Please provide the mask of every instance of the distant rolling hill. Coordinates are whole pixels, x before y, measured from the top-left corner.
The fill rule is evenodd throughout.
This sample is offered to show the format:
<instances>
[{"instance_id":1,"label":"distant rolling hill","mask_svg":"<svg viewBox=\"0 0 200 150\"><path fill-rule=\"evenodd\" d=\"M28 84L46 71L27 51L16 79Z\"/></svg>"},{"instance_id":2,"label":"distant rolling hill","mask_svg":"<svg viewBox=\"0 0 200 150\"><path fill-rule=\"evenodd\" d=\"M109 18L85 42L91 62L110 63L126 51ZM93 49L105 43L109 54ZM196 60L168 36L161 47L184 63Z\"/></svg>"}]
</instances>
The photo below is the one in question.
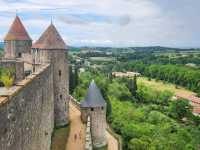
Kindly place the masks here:
<instances>
[{"instance_id":1,"label":"distant rolling hill","mask_svg":"<svg viewBox=\"0 0 200 150\"><path fill-rule=\"evenodd\" d=\"M80 47L69 46L69 48L68 46L69 51L78 52L86 50L93 51L105 51L103 52L110 51L116 51L116 50L120 52L121 51L199 51L200 49L194 48L195 49L189 48L191 49L174 48L158 46L154 46L142 47L126 47L122 48L108 47ZM0 42L0 49L3 49L4 47L4 42Z\"/></svg>"},{"instance_id":2,"label":"distant rolling hill","mask_svg":"<svg viewBox=\"0 0 200 150\"><path fill-rule=\"evenodd\" d=\"M89 51L87 50L92 51L113 51L113 52L117 51L121 52L122 51L145 51L143 52L148 51L162 51L160 52L169 51L195 51L200 49L195 49L189 48L191 49L175 48L166 47L158 46L149 46L147 47L126 47L122 48L108 47L69 47L69 50L72 51L80 51L84 50Z\"/></svg>"}]
</instances>

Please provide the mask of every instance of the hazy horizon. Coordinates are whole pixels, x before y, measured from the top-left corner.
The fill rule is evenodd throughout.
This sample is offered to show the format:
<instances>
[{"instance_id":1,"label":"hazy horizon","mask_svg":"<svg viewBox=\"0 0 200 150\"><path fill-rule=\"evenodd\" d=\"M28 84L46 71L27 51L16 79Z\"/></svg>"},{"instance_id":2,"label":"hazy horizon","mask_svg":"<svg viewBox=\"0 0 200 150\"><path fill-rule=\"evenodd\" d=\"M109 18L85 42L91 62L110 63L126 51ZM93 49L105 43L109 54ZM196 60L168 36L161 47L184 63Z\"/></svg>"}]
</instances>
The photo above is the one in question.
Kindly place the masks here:
<instances>
[{"instance_id":1,"label":"hazy horizon","mask_svg":"<svg viewBox=\"0 0 200 150\"><path fill-rule=\"evenodd\" d=\"M159 47L170 48L185 49L200 49L200 47L172 47L168 46L156 45L151 45L147 46L149 45L145 46L133 46L135 45L131 46L126 46L122 47L118 46L110 46L96 45L92 46L94 45L66 45L69 47L82 48L83 47L96 48L94 47L107 48L105 47L112 48L125 48L140 47ZM0 44L3 44L4 42L5 41L0 41Z\"/></svg>"}]
</instances>

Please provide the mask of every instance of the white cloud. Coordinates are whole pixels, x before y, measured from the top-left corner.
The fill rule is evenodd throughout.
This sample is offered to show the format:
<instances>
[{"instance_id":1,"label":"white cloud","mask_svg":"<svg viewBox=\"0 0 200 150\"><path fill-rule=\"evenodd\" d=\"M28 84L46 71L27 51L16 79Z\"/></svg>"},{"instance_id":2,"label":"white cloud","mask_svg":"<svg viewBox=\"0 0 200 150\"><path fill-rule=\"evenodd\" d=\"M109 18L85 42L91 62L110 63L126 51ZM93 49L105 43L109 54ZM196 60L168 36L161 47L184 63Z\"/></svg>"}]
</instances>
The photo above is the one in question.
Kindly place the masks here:
<instances>
[{"instance_id":1,"label":"white cloud","mask_svg":"<svg viewBox=\"0 0 200 150\"><path fill-rule=\"evenodd\" d=\"M21 0L13 2L12 3L5 0L0 0L0 4L1 8L0 13L0 21L1 19L0 27L1 35L5 34L12 20L16 9L18 9L19 14L22 18L30 34L34 39L38 37L48 25L51 16L53 16L55 23L65 40L71 44L85 44L92 45L96 44L109 45L139 46L148 45L186 46L200 46L199 40L200 38L200 27L200 16L197 15L200 8L200 2L197 0L192 1L184 0L175 0L171 3L160 0L83 0L58 0L54 1L44 0L36 1L38 0Z\"/></svg>"}]
</instances>

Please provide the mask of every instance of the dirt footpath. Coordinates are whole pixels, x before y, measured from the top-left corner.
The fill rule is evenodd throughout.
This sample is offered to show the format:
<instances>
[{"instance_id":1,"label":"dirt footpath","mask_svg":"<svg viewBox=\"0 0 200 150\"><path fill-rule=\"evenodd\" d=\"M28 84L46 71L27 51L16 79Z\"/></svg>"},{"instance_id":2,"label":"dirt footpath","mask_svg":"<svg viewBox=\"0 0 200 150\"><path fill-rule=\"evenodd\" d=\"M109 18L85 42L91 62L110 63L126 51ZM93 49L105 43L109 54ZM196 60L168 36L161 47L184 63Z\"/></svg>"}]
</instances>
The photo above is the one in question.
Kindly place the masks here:
<instances>
[{"instance_id":1,"label":"dirt footpath","mask_svg":"<svg viewBox=\"0 0 200 150\"><path fill-rule=\"evenodd\" d=\"M107 130L106 136L107 134L108 144L108 150L118 150L118 143L117 139L115 139Z\"/></svg>"},{"instance_id":2,"label":"dirt footpath","mask_svg":"<svg viewBox=\"0 0 200 150\"><path fill-rule=\"evenodd\" d=\"M70 131L69 136L67 141L66 150L84 150L85 138L85 131L86 127L85 126L82 122L80 116L81 114L79 110L74 104L70 102L69 108L70 118ZM118 150L118 141L107 131L106 133L108 141L108 150Z\"/></svg>"},{"instance_id":3,"label":"dirt footpath","mask_svg":"<svg viewBox=\"0 0 200 150\"><path fill-rule=\"evenodd\" d=\"M70 102L69 108L70 110L69 109L70 117L70 131L66 147L66 150L84 150L85 138L84 139L85 135L85 126L81 121L80 115L81 115L80 111Z\"/></svg>"}]
</instances>

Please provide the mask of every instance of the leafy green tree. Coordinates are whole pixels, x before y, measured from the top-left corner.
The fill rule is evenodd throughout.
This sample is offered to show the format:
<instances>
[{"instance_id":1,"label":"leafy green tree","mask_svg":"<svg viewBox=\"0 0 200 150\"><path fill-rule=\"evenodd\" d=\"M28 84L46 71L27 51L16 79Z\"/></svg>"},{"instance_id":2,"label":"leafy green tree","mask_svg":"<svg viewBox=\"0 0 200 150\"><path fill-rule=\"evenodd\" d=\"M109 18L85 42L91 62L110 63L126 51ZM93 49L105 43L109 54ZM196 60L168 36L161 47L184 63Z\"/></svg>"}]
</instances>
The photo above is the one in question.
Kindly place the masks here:
<instances>
[{"instance_id":1,"label":"leafy green tree","mask_svg":"<svg viewBox=\"0 0 200 150\"><path fill-rule=\"evenodd\" d=\"M192 109L191 105L190 105L188 100L182 99L177 99L179 100L175 100L170 103L169 112L172 117L176 119L181 120L185 117L190 117L192 114Z\"/></svg>"},{"instance_id":2,"label":"leafy green tree","mask_svg":"<svg viewBox=\"0 0 200 150\"><path fill-rule=\"evenodd\" d=\"M200 91L198 89L197 96L200 97Z\"/></svg>"},{"instance_id":3,"label":"leafy green tree","mask_svg":"<svg viewBox=\"0 0 200 150\"><path fill-rule=\"evenodd\" d=\"M148 143L139 139L133 139L129 142L128 147L128 149L131 150L148 150Z\"/></svg>"},{"instance_id":4,"label":"leafy green tree","mask_svg":"<svg viewBox=\"0 0 200 150\"><path fill-rule=\"evenodd\" d=\"M125 84L123 83L120 84L115 81L113 81L108 87L108 94L109 96L113 96L117 98L118 99L122 100L126 100L131 97L131 94L129 90Z\"/></svg>"},{"instance_id":5,"label":"leafy green tree","mask_svg":"<svg viewBox=\"0 0 200 150\"><path fill-rule=\"evenodd\" d=\"M9 76L3 75L2 77L1 75L1 80L6 88L10 88L13 84L14 80L14 78Z\"/></svg>"},{"instance_id":6,"label":"leafy green tree","mask_svg":"<svg viewBox=\"0 0 200 150\"><path fill-rule=\"evenodd\" d=\"M7 69L8 68L0 68L0 82L4 84L3 85L7 88L9 88L13 85L14 81L15 77L14 79L15 73L15 69L11 68Z\"/></svg>"}]
</instances>

